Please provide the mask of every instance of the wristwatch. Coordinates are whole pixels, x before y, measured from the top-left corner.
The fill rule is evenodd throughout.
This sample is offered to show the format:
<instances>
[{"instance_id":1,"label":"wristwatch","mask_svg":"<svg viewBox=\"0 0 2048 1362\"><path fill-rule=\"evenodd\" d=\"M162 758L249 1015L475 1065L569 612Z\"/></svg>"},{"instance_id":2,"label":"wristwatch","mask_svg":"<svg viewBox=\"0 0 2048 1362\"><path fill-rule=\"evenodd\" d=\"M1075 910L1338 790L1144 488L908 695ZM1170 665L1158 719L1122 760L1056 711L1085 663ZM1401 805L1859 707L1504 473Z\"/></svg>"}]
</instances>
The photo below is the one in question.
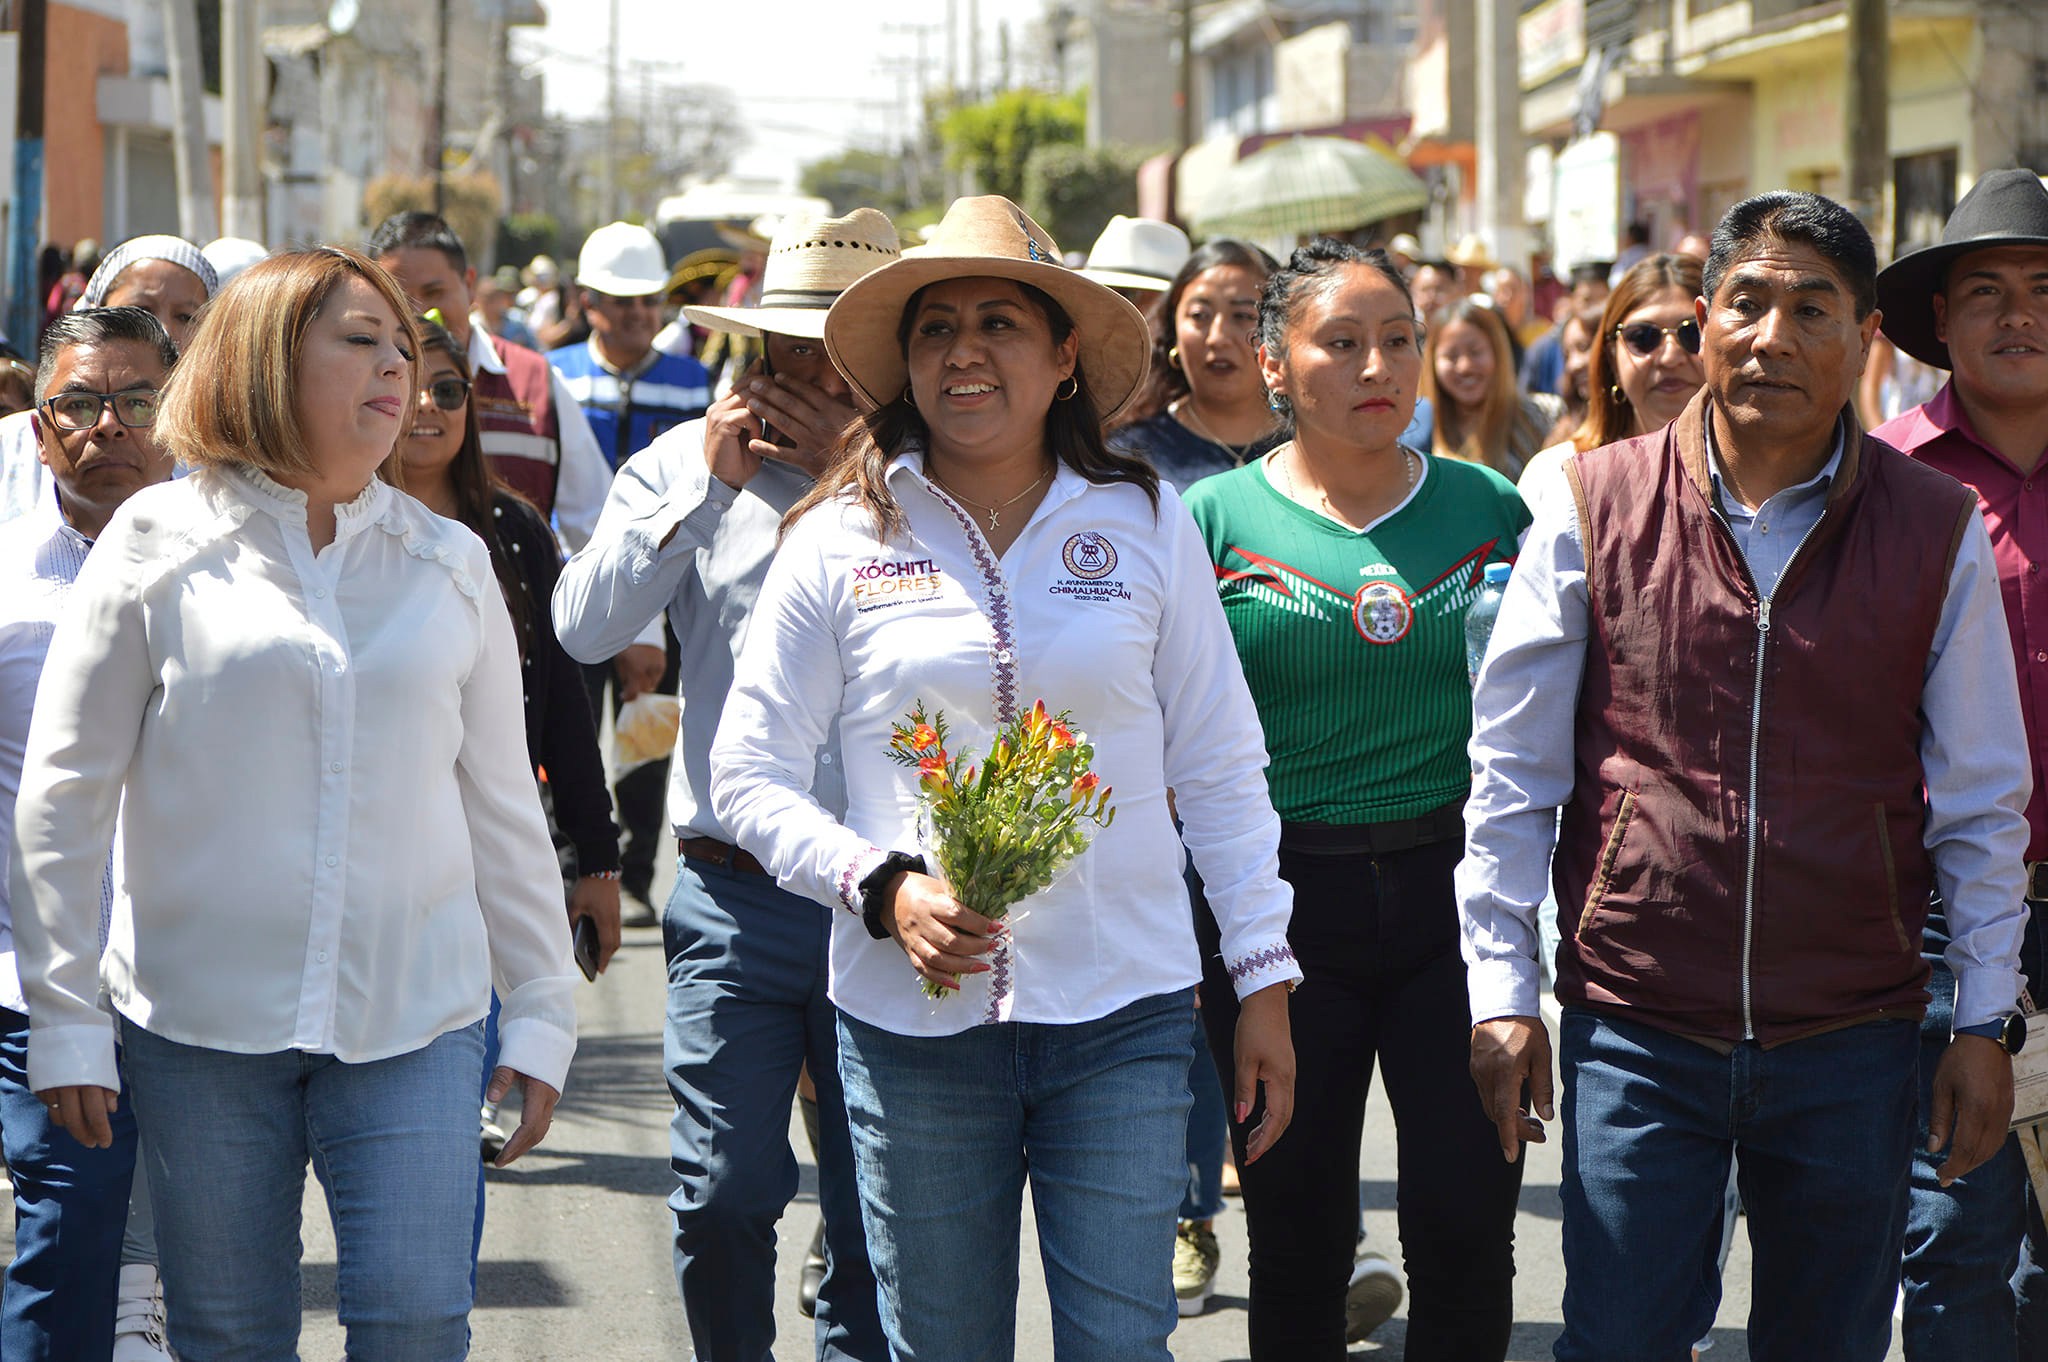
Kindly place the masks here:
<instances>
[{"instance_id":1,"label":"wristwatch","mask_svg":"<svg viewBox=\"0 0 2048 1362\"><path fill-rule=\"evenodd\" d=\"M2028 1033L2024 1016L2016 1011L1989 1022L1955 1029L1956 1035L1970 1035L1993 1040L2010 1055L2018 1055L2024 1044Z\"/></svg>"},{"instance_id":2,"label":"wristwatch","mask_svg":"<svg viewBox=\"0 0 2048 1362\"><path fill-rule=\"evenodd\" d=\"M888 940L890 935L881 918L887 890L899 873L925 873L926 863L922 856L892 850L867 876L859 882L862 904L862 921L870 936L877 940Z\"/></svg>"}]
</instances>

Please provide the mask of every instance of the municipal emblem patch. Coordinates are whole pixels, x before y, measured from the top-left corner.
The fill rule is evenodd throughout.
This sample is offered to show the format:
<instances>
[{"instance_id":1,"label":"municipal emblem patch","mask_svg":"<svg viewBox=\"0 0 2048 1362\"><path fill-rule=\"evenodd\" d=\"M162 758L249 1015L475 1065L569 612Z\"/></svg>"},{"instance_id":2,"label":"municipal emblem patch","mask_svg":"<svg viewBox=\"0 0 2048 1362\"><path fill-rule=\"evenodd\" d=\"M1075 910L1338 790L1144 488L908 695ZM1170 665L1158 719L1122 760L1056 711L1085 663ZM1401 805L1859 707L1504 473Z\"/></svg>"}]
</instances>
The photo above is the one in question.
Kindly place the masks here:
<instances>
[{"instance_id":1,"label":"municipal emblem patch","mask_svg":"<svg viewBox=\"0 0 2048 1362\"><path fill-rule=\"evenodd\" d=\"M1410 631L1414 617L1413 606L1404 591L1395 582L1375 581L1362 586L1355 597L1352 614L1355 627L1363 639L1375 645L1388 645L1399 641Z\"/></svg>"},{"instance_id":2,"label":"municipal emblem patch","mask_svg":"<svg viewBox=\"0 0 2048 1362\"><path fill-rule=\"evenodd\" d=\"M1071 576L1087 581L1094 581L1106 577L1115 570L1118 559L1112 543L1100 534L1084 532L1071 536L1063 548L1063 561Z\"/></svg>"}]
</instances>

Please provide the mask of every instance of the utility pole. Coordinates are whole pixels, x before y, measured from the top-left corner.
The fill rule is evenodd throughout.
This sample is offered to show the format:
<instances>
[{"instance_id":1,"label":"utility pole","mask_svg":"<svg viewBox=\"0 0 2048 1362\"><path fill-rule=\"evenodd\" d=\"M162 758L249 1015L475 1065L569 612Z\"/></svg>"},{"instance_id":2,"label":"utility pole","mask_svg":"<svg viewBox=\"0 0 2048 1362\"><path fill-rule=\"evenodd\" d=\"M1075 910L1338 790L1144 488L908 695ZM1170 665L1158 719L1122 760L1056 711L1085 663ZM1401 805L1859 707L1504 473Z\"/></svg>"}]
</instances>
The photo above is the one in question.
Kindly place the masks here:
<instances>
[{"instance_id":1,"label":"utility pole","mask_svg":"<svg viewBox=\"0 0 2048 1362\"><path fill-rule=\"evenodd\" d=\"M1846 9L1849 68L1844 108L1846 192L1849 207L1860 217L1874 238L1882 238L1885 214L1885 189L1889 174L1888 118L1889 106L1889 43L1887 10L1883 0L1847 0Z\"/></svg>"},{"instance_id":2,"label":"utility pole","mask_svg":"<svg viewBox=\"0 0 2048 1362\"><path fill-rule=\"evenodd\" d=\"M1194 143L1193 68L1193 0L1178 0L1177 11L1180 42L1178 56L1178 82L1176 98L1178 120L1177 151L1184 155Z\"/></svg>"},{"instance_id":3,"label":"utility pole","mask_svg":"<svg viewBox=\"0 0 2048 1362\"><path fill-rule=\"evenodd\" d=\"M7 250L8 305L6 334L20 352L32 356L36 355L42 298L38 296L36 265L42 210L46 21L46 0L21 0L19 11L18 77L12 202L10 211Z\"/></svg>"},{"instance_id":4,"label":"utility pole","mask_svg":"<svg viewBox=\"0 0 2048 1362\"><path fill-rule=\"evenodd\" d=\"M979 103L983 94L981 80L981 34L979 0L968 0L968 98L967 103Z\"/></svg>"},{"instance_id":5,"label":"utility pole","mask_svg":"<svg viewBox=\"0 0 2048 1362\"><path fill-rule=\"evenodd\" d=\"M166 55L173 106L173 137L180 234L192 242L206 243L215 237L212 184L205 137L202 74L195 0L162 0L166 35Z\"/></svg>"},{"instance_id":6,"label":"utility pole","mask_svg":"<svg viewBox=\"0 0 2048 1362\"><path fill-rule=\"evenodd\" d=\"M437 0L434 78L434 96L430 142L428 149L433 187L433 211L438 217L445 214L446 192L445 177L447 121L447 85L449 58L450 0Z\"/></svg>"},{"instance_id":7,"label":"utility pole","mask_svg":"<svg viewBox=\"0 0 2048 1362\"><path fill-rule=\"evenodd\" d=\"M221 0L223 150L222 219L223 235L241 237L267 243L264 227L264 199L257 144L264 121L261 105L261 83L257 77L261 55L258 46L254 0Z\"/></svg>"},{"instance_id":8,"label":"utility pole","mask_svg":"<svg viewBox=\"0 0 2048 1362\"><path fill-rule=\"evenodd\" d=\"M601 163L599 217L606 223L618 220L618 183L617 148L619 101L619 0L609 0L609 40L607 58L607 96L603 153Z\"/></svg>"},{"instance_id":9,"label":"utility pole","mask_svg":"<svg viewBox=\"0 0 2048 1362\"><path fill-rule=\"evenodd\" d=\"M1527 274L1527 254L1522 219L1524 140L1521 125L1517 21L1520 7L1512 0L1477 0L1476 48L1477 204L1479 221L1501 261Z\"/></svg>"}]
</instances>

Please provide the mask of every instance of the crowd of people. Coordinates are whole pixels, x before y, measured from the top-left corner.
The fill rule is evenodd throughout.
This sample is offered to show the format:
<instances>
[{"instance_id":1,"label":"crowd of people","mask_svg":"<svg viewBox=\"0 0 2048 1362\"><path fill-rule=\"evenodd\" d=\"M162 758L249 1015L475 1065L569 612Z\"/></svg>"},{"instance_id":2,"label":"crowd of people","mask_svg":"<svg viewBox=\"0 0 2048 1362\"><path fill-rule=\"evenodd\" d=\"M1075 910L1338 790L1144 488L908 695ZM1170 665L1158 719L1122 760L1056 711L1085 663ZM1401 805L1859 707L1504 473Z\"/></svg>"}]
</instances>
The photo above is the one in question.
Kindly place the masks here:
<instances>
[{"instance_id":1,"label":"crowd of people","mask_svg":"<svg viewBox=\"0 0 2048 1362\"><path fill-rule=\"evenodd\" d=\"M1009 1357L1024 1189L1031 1190L1058 1359L1167 1359L1174 1325L1212 1297L1227 1179L1244 1198L1251 1358L1336 1360L1407 1302L1406 1355L1421 1362L1497 1362L1508 1353L1525 1146L1562 1135L1565 1362L1686 1359L1709 1335L1736 1214L1754 1246L1752 1356L1875 1362L1899 1313L1912 1362L2048 1357L2048 1232L2013 1122L2012 1066L2046 962L2030 906L2048 893L2036 472L2048 430L2048 186L2012 170L1980 179L1937 242L1885 265L1854 215L1813 193L1758 194L1668 253L1647 241L1537 287L1468 239L1442 255L1319 237L1287 254L1119 217L1078 263L1010 201L965 197L909 245L879 211L760 224L730 254L670 264L644 227L605 225L563 272L483 276L441 218L401 212L362 245L261 254L144 236L57 277L24 400L0 436L0 1133L17 1203L0 1356L204 1361L293 1356L299 1323L297 1218L310 1165L333 1211L350 1356L449 1360L466 1354L487 1165L509 1167L545 1137L575 1052L574 974L602 975L633 907L662 929L675 1279L696 1356L762 1362L774 1342L775 1226L797 1188L792 1102L814 1147L821 1218L802 1292L820 1360ZM1013 911L969 904L943 871L931 800L942 742L1000 768L1006 729L1085 745L1116 816ZM1398 1247L1365 1237L1357 1177L1367 1094L1376 1072L1396 1122ZM671 756L608 778L598 733L673 713ZM1513 565L1490 644L1471 654L1465 610L1495 565ZM1943 382L1868 381L1879 343ZM674 891L650 906L657 863L674 856Z\"/></svg>"}]
</instances>

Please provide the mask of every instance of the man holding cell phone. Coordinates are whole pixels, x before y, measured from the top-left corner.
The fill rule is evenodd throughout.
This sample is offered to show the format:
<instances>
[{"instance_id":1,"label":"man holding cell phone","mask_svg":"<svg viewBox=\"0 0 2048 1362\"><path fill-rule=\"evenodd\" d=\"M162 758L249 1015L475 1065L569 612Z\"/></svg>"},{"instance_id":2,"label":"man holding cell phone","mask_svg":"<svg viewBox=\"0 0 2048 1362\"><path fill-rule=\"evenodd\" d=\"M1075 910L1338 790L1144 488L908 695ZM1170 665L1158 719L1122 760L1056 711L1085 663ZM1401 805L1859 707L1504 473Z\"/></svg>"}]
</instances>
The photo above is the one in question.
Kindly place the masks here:
<instances>
[{"instance_id":1,"label":"man holding cell phone","mask_svg":"<svg viewBox=\"0 0 2048 1362\"><path fill-rule=\"evenodd\" d=\"M702 416L659 437L620 468L591 543L569 561L553 595L557 631L572 657L608 658L664 613L681 646L681 726L669 781L668 813L682 853L662 923L669 970L665 1056L676 1112L672 1126L676 1273L696 1355L707 1362L768 1357L774 1339L774 1226L797 1175L785 1132L800 1070L806 1066L816 1083L819 1197L824 1219L826 1269L815 1302L817 1357L872 1362L888 1357L854 1184L851 1142L837 1075L833 1009L825 991L830 920L812 900L784 891L734 842L709 806L709 751L750 615L776 546L781 518L807 491L855 411L846 382L830 364L821 337L829 304L846 286L900 254L896 231L881 213L862 208L841 219L791 219L779 230L770 249L757 308L687 307L690 322L763 339L764 358ZM812 789L822 802L844 801L838 753L829 745L820 752Z\"/></svg>"}]
</instances>

